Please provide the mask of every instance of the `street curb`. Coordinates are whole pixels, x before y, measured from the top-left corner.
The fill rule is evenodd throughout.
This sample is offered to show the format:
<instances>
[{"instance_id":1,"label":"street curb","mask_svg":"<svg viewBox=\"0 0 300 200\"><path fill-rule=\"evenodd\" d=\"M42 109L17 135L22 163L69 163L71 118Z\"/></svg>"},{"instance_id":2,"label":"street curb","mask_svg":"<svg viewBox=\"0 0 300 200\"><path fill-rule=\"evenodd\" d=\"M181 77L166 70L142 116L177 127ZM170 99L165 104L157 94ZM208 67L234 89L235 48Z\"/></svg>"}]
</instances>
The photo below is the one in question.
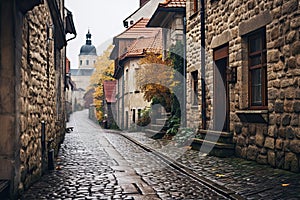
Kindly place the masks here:
<instances>
[{"instance_id":1,"label":"street curb","mask_svg":"<svg viewBox=\"0 0 300 200\"><path fill-rule=\"evenodd\" d=\"M141 143L127 135L121 132L115 132L117 133L134 143L142 148L148 152L152 153L161 159L169 165L174 168L181 172L198 181L204 185L216 191L222 195L228 198L235 200L244 200L245 198L241 196L234 191L223 186L195 173L186 166L161 153Z\"/></svg>"}]
</instances>

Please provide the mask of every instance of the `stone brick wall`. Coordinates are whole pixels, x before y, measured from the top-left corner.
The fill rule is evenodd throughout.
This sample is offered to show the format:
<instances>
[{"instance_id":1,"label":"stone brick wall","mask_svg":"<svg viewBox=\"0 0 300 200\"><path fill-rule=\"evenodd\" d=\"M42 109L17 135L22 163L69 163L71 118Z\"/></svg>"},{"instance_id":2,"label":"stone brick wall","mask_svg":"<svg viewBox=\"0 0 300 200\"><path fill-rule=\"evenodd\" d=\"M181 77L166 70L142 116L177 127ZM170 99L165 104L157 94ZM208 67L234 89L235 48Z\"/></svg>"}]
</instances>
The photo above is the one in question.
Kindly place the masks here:
<instances>
[{"instance_id":1,"label":"stone brick wall","mask_svg":"<svg viewBox=\"0 0 300 200\"><path fill-rule=\"evenodd\" d=\"M206 68L207 100L207 115L212 117L213 107L213 74L214 68L212 63L213 57L213 49L227 43L229 46L229 67L237 67L237 83L229 85L230 123L230 132L234 132L234 139L236 143L236 155L247 159L256 161L263 164L268 164L272 166L298 172L300 171L300 139L299 135L300 131L299 127L300 72L300 45L299 41L300 37L299 31L300 23L300 9L299 0L273 0L261 1L249 0L245 1L235 0L208 0L206 6L206 57L207 61ZM249 33L262 27L266 27L267 57L267 88L268 108L258 112L257 116L266 119L266 122L251 122L242 120L237 113L247 116L252 111L249 110L248 71L247 72L248 62L246 57L247 51L244 36ZM200 23L195 23L200 14L198 12L191 17L187 14L188 20L187 26L188 54L188 73L195 69L192 67L199 65L199 54L193 53L199 48L200 42ZM196 37L197 44L190 42ZM189 116L194 115L189 111ZM191 83L188 79L188 85ZM199 99L201 95L199 91ZM208 120L208 124L212 122Z\"/></svg>"},{"instance_id":2,"label":"stone brick wall","mask_svg":"<svg viewBox=\"0 0 300 200\"><path fill-rule=\"evenodd\" d=\"M201 108L200 104L197 106L193 105L192 98L194 94L192 86L192 77L191 73L198 70L198 81L201 77L200 68L200 51L201 47L200 42L200 17L199 13L191 13L191 6L188 0L187 2L186 9L187 22L186 33L186 51L187 73L186 77L187 91L187 104L186 108L187 118L187 127L198 129L200 121L200 114ZM199 98L201 94L201 86L199 81L198 93Z\"/></svg>"},{"instance_id":3,"label":"stone brick wall","mask_svg":"<svg viewBox=\"0 0 300 200\"><path fill-rule=\"evenodd\" d=\"M24 18L23 23L23 30L22 37L23 41L21 74L20 81L20 94L19 98L20 116L20 158L21 164L19 169L20 177L19 190L21 191L37 179L47 167L47 143L50 139L54 140L50 148L57 150L59 145L63 140L65 116L64 111L63 80L63 63L61 51L54 47L54 40L47 39L52 36L47 34L47 27L53 25L47 4L43 4L28 12ZM46 147L44 160L42 157L41 132L41 122L45 121L46 133Z\"/></svg>"}]
</instances>

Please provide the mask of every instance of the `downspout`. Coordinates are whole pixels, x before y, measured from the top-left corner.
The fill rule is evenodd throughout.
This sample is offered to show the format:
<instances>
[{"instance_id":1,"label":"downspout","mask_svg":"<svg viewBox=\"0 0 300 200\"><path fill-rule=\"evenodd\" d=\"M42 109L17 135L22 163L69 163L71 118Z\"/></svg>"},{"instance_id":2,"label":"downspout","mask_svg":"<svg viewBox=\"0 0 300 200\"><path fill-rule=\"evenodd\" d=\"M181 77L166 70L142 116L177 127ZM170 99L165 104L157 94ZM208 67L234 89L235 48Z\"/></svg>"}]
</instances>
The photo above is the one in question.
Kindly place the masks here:
<instances>
[{"instance_id":1,"label":"downspout","mask_svg":"<svg viewBox=\"0 0 300 200\"><path fill-rule=\"evenodd\" d=\"M205 4L204 0L201 0L201 4L200 17L201 18L200 20L201 42L201 83L202 105L201 109L202 117L202 129L206 130L206 119L207 121L206 114L206 91L205 72L206 74L205 65L206 61L205 60L205 52L206 48L205 43Z\"/></svg>"},{"instance_id":2,"label":"downspout","mask_svg":"<svg viewBox=\"0 0 300 200\"><path fill-rule=\"evenodd\" d=\"M125 93L124 95L125 91L125 84L124 86L125 82L124 73L124 68L122 68L122 120L121 124L123 131L124 129L124 122L125 116L124 118L125 112L124 105L125 103L124 104Z\"/></svg>"},{"instance_id":3,"label":"downspout","mask_svg":"<svg viewBox=\"0 0 300 200\"><path fill-rule=\"evenodd\" d=\"M187 91L186 80L187 76L186 75L186 44L186 18L184 15L183 20L183 46L184 44L183 51L183 76L184 74L183 83L183 105L184 105L182 114L183 116L183 125L185 128L187 124L186 113L186 95L186 89Z\"/></svg>"}]
</instances>

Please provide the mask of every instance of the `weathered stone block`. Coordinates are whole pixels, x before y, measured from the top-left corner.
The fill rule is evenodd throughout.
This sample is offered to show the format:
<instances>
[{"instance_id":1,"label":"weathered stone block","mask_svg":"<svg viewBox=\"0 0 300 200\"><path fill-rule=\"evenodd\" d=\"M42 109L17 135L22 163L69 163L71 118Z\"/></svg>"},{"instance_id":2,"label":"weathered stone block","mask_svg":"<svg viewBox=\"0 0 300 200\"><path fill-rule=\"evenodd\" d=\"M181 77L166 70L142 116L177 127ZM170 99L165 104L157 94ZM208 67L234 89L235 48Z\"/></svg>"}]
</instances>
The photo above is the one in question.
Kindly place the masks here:
<instances>
[{"instance_id":1,"label":"weathered stone block","mask_svg":"<svg viewBox=\"0 0 300 200\"><path fill-rule=\"evenodd\" d=\"M294 172L299 172L299 162L297 156L293 153L289 152L285 154L285 160L284 169L290 170Z\"/></svg>"},{"instance_id":2,"label":"weathered stone block","mask_svg":"<svg viewBox=\"0 0 300 200\"><path fill-rule=\"evenodd\" d=\"M276 139L276 141L275 148L279 150L282 150L283 148L283 140L281 139Z\"/></svg>"},{"instance_id":3,"label":"weathered stone block","mask_svg":"<svg viewBox=\"0 0 300 200\"><path fill-rule=\"evenodd\" d=\"M290 0L283 4L282 8L282 12L283 16L285 14L289 14L296 10L297 10L298 6L298 4L297 0Z\"/></svg>"},{"instance_id":4,"label":"weathered stone block","mask_svg":"<svg viewBox=\"0 0 300 200\"><path fill-rule=\"evenodd\" d=\"M248 140L249 145L255 145L255 143L256 137L254 136L250 136Z\"/></svg>"},{"instance_id":5,"label":"weathered stone block","mask_svg":"<svg viewBox=\"0 0 300 200\"><path fill-rule=\"evenodd\" d=\"M291 28L295 29L299 27L300 27L300 17L296 17L292 19L290 25Z\"/></svg>"},{"instance_id":6,"label":"weathered stone block","mask_svg":"<svg viewBox=\"0 0 300 200\"><path fill-rule=\"evenodd\" d=\"M294 42L291 48L292 55L294 55L295 56L300 54L300 41L296 41L298 42Z\"/></svg>"},{"instance_id":7,"label":"weathered stone block","mask_svg":"<svg viewBox=\"0 0 300 200\"><path fill-rule=\"evenodd\" d=\"M300 152L300 140L294 139L296 140L291 140L290 143L290 150L295 153L299 154Z\"/></svg>"},{"instance_id":8,"label":"weathered stone block","mask_svg":"<svg viewBox=\"0 0 300 200\"><path fill-rule=\"evenodd\" d=\"M298 138L296 139L300 139L300 128L295 128L295 136Z\"/></svg>"},{"instance_id":9,"label":"weathered stone block","mask_svg":"<svg viewBox=\"0 0 300 200\"><path fill-rule=\"evenodd\" d=\"M275 142L274 138L268 137L266 137L264 147L271 149L274 149L275 143Z\"/></svg>"},{"instance_id":10,"label":"weathered stone block","mask_svg":"<svg viewBox=\"0 0 300 200\"><path fill-rule=\"evenodd\" d=\"M263 147L264 146L265 138L263 134L257 134L255 137L255 142L258 147Z\"/></svg>"},{"instance_id":11,"label":"weathered stone block","mask_svg":"<svg viewBox=\"0 0 300 200\"><path fill-rule=\"evenodd\" d=\"M247 150L247 159L252 160L256 160L258 153L258 148L256 146L250 145Z\"/></svg>"},{"instance_id":12,"label":"weathered stone block","mask_svg":"<svg viewBox=\"0 0 300 200\"><path fill-rule=\"evenodd\" d=\"M276 154L276 162L275 160L276 167L281 168L285 167L284 166L285 160L285 153L282 151L277 151Z\"/></svg>"},{"instance_id":13,"label":"weathered stone block","mask_svg":"<svg viewBox=\"0 0 300 200\"><path fill-rule=\"evenodd\" d=\"M246 146L246 141L245 137L241 136L238 136L237 141L237 145L240 146Z\"/></svg>"},{"instance_id":14,"label":"weathered stone block","mask_svg":"<svg viewBox=\"0 0 300 200\"><path fill-rule=\"evenodd\" d=\"M278 113L283 113L284 111L284 104L281 102L275 102L275 112Z\"/></svg>"},{"instance_id":15,"label":"weathered stone block","mask_svg":"<svg viewBox=\"0 0 300 200\"><path fill-rule=\"evenodd\" d=\"M295 101L293 104L293 109L295 113L300 113L300 102L299 101Z\"/></svg>"},{"instance_id":16,"label":"weathered stone block","mask_svg":"<svg viewBox=\"0 0 300 200\"><path fill-rule=\"evenodd\" d=\"M292 116L291 123L290 122L291 126L299 126L300 122L299 119L299 115L297 114L295 114Z\"/></svg>"},{"instance_id":17,"label":"weathered stone block","mask_svg":"<svg viewBox=\"0 0 300 200\"><path fill-rule=\"evenodd\" d=\"M268 163L272 166L274 167L276 164L275 159L276 161L275 156L275 152L271 150L269 150L267 154L268 158Z\"/></svg>"},{"instance_id":18,"label":"weathered stone block","mask_svg":"<svg viewBox=\"0 0 300 200\"><path fill-rule=\"evenodd\" d=\"M287 114L283 116L285 117L282 118L282 124L283 126L287 126L290 125L291 119L291 115Z\"/></svg>"},{"instance_id":19,"label":"weathered stone block","mask_svg":"<svg viewBox=\"0 0 300 200\"><path fill-rule=\"evenodd\" d=\"M279 52L278 50L271 50L269 51L268 52L267 57L267 61L270 63L278 62L279 60L279 55L280 57Z\"/></svg>"},{"instance_id":20,"label":"weathered stone block","mask_svg":"<svg viewBox=\"0 0 300 200\"><path fill-rule=\"evenodd\" d=\"M293 43L295 41L296 37L296 31L292 31L287 35L286 42L289 43Z\"/></svg>"},{"instance_id":21,"label":"weathered stone block","mask_svg":"<svg viewBox=\"0 0 300 200\"><path fill-rule=\"evenodd\" d=\"M287 61L286 66L287 64L287 67L292 69L296 68L297 64L296 63L296 58L294 57L290 57Z\"/></svg>"},{"instance_id":22,"label":"weathered stone block","mask_svg":"<svg viewBox=\"0 0 300 200\"><path fill-rule=\"evenodd\" d=\"M256 159L257 163L262 164L268 164L268 162L267 155L263 155L259 154Z\"/></svg>"},{"instance_id":23,"label":"weathered stone block","mask_svg":"<svg viewBox=\"0 0 300 200\"><path fill-rule=\"evenodd\" d=\"M278 98L278 90L276 89L269 89L268 92L268 99L270 100L274 100Z\"/></svg>"},{"instance_id":24,"label":"weathered stone block","mask_svg":"<svg viewBox=\"0 0 300 200\"><path fill-rule=\"evenodd\" d=\"M293 128L289 126L289 127L286 128L286 137L289 139L294 139L295 137L295 133Z\"/></svg>"}]
</instances>

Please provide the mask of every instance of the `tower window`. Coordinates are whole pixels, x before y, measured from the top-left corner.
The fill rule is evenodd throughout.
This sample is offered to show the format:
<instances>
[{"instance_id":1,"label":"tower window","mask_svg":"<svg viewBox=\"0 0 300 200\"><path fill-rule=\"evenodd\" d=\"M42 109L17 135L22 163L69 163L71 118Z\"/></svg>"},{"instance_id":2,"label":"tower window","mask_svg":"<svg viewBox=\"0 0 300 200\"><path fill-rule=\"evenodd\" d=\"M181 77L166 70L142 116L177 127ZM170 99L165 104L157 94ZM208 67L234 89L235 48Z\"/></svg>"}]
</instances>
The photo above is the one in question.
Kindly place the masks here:
<instances>
[{"instance_id":1,"label":"tower window","mask_svg":"<svg viewBox=\"0 0 300 200\"><path fill-rule=\"evenodd\" d=\"M89 65L89 60L86 60L86 65Z\"/></svg>"},{"instance_id":2,"label":"tower window","mask_svg":"<svg viewBox=\"0 0 300 200\"><path fill-rule=\"evenodd\" d=\"M80 60L80 67L82 64L82 60Z\"/></svg>"}]
</instances>

